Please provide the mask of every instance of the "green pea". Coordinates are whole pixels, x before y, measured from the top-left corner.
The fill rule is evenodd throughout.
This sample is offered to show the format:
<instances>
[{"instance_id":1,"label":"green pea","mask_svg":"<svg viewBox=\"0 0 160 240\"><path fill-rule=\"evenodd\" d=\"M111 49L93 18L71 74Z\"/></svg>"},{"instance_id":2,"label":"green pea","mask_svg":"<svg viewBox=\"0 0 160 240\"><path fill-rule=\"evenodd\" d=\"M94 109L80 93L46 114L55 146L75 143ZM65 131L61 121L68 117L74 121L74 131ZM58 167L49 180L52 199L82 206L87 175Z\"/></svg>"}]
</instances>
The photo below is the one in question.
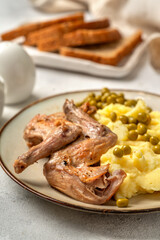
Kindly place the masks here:
<instances>
[{"instance_id":1,"label":"green pea","mask_svg":"<svg viewBox=\"0 0 160 240\"><path fill-rule=\"evenodd\" d=\"M85 102L78 102L77 101L76 106L79 107Z\"/></svg>"},{"instance_id":2,"label":"green pea","mask_svg":"<svg viewBox=\"0 0 160 240\"><path fill-rule=\"evenodd\" d=\"M131 147L128 145L123 145L121 149L123 150L124 155L127 155L131 153Z\"/></svg>"},{"instance_id":3,"label":"green pea","mask_svg":"<svg viewBox=\"0 0 160 240\"><path fill-rule=\"evenodd\" d=\"M95 99L98 103L98 101L101 101L101 95L97 95L96 97L95 95Z\"/></svg>"},{"instance_id":4,"label":"green pea","mask_svg":"<svg viewBox=\"0 0 160 240\"><path fill-rule=\"evenodd\" d=\"M115 122L117 118L117 114L115 112L111 112L110 115L110 119L113 121L111 122Z\"/></svg>"},{"instance_id":5,"label":"green pea","mask_svg":"<svg viewBox=\"0 0 160 240\"><path fill-rule=\"evenodd\" d=\"M153 136L151 137L150 138L150 143L153 145L157 145L159 141L159 139L157 137Z\"/></svg>"},{"instance_id":6,"label":"green pea","mask_svg":"<svg viewBox=\"0 0 160 240\"><path fill-rule=\"evenodd\" d=\"M129 129L127 130L136 130L137 129L137 125L133 123L129 123L131 124L128 124L127 128Z\"/></svg>"},{"instance_id":7,"label":"green pea","mask_svg":"<svg viewBox=\"0 0 160 240\"><path fill-rule=\"evenodd\" d=\"M117 102L116 101L116 97L111 95L107 97L107 103L109 104Z\"/></svg>"},{"instance_id":8,"label":"green pea","mask_svg":"<svg viewBox=\"0 0 160 240\"><path fill-rule=\"evenodd\" d=\"M120 93L119 92L118 97L120 97L124 98L124 93Z\"/></svg>"},{"instance_id":9,"label":"green pea","mask_svg":"<svg viewBox=\"0 0 160 240\"><path fill-rule=\"evenodd\" d=\"M119 119L123 124L127 124L128 122L129 121L127 116L123 115L122 114L119 118Z\"/></svg>"},{"instance_id":10,"label":"green pea","mask_svg":"<svg viewBox=\"0 0 160 240\"><path fill-rule=\"evenodd\" d=\"M89 103L91 104L89 105L96 106L96 101L95 100L91 100Z\"/></svg>"},{"instance_id":11,"label":"green pea","mask_svg":"<svg viewBox=\"0 0 160 240\"><path fill-rule=\"evenodd\" d=\"M101 91L102 95L105 93L109 93L111 91L109 89L105 87L105 89L104 87Z\"/></svg>"},{"instance_id":12,"label":"green pea","mask_svg":"<svg viewBox=\"0 0 160 240\"><path fill-rule=\"evenodd\" d=\"M115 156L121 158L123 155L123 150L121 148L117 147L115 149L114 147L113 153Z\"/></svg>"},{"instance_id":13,"label":"green pea","mask_svg":"<svg viewBox=\"0 0 160 240\"><path fill-rule=\"evenodd\" d=\"M138 134L143 135L147 132L147 128L145 124L141 123L138 123L137 126L137 130Z\"/></svg>"},{"instance_id":14,"label":"green pea","mask_svg":"<svg viewBox=\"0 0 160 240\"><path fill-rule=\"evenodd\" d=\"M147 114L147 119L145 123L147 125L149 125L151 121L151 118L149 114Z\"/></svg>"},{"instance_id":15,"label":"green pea","mask_svg":"<svg viewBox=\"0 0 160 240\"><path fill-rule=\"evenodd\" d=\"M138 120L137 122L137 119L131 116L129 118L129 123L132 123L137 124Z\"/></svg>"},{"instance_id":16,"label":"green pea","mask_svg":"<svg viewBox=\"0 0 160 240\"><path fill-rule=\"evenodd\" d=\"M151 107L147 107L147 109L149 113L152 112L152 108Z\"/></svg>"},{"instance_id":17,"label":"green pea","mask_svg":"<svg viewBox=\"0 0 160 240\"><path fill-rule=\"evenodd\" d=\"M128 107L134 106L138 103L137 102L136 100L126 100L125 102L125 106L130 106Z\"/></svg>"},{"instance_id":18,"label":"green pea","mask_svg":"<svg viewBox=\"0 0 160 240\"><path fill-rule=\"evenodd\" d=\"M113 96L117 97L117 94L115 92L111 92L110 95Z\"/></svg>"},{"instance_id":19,"label":"green pea","mask_svg":"<svg viewBox=\"0 0 160 240\"><path fill-rule=\"evenodd\" d=\"M138 134L136 130L130 130L128 134L128 136L129 140L133 140L134 141L138 138Z\"/></svg>"},{"instance_id":20,"label":"green pea","mask_svg":"<svg viewBox=\"0 0 160 240\"><path fill-rule=\"evenodd\" d=\"M103 104L100 102L97 103L97 108L100 109L103 107Z\"/></svg>"},{"instance_id":21,"label":"green pea","mask_svg":"<svg viewBox=\"0 0 160 240\"><path fill-rule=\"evenodd\" d=\"M105 94L101 96L101 100L102 102L106 102L108 95L106 92Z\"/></svg>"},{"instance_id":22,"label":"green pea","mask_svg":"<svg viewBox=\"0 0 160 240\"><path fill-rule=\"evenodd\" d=\"M120 104L124 104L124 100L125 101L123 97L117 97L116 100L116 102Z\"/></svg>"},{"instance_id":23,"label":"green pea","mask_svg":"<svg viewBox=\"0 0 160 240\"><path fill-rule=\"evenodd\" d=\"M94 98L95 97L95 93L92 92L88 94L88 97L93 97Z\"/></svg>"},{"instance_id":24,"label":"green pea","mask_svg":"<svg viewBox=\"0 0 160 240\"><path fill-rule=\"evenodd\" d=\"M153 147L153 149L154 153L159 154L160 154L160 145L159 144Z\"/></svg>"},{"instance_id":25,"label":"green pea","mask_svg":"<svg viewBox=\"0 0 160 240\"><path fill-rule=\"evenodd\" d=\"M140 112L139 114L138 112L137 118L139 122L144 123L147 121L147 114L144 112Z\"/></svg>"},{"instance_id":26,"label":"green pea","mask_svg":"<svg viewBox=\"0 0 160 240\"><path fill-rule=\"evenodd\" d=\"M116 201L116 205L119 207L127 207L129 202L128 199L124 198L125 199L119 199Z\"/></svg>"},{"instance_id":27,"label":"green pea","mask_svg":"<svg viewBox=\"0 0 160 240\"><path fill-rule=\"evenodd\" d=\"M148 134L146 133L142 136L142 140L145 141L150 141L150 137L152 137Z\"/></svg>"},{"instance_id":28,"label":"green pea","mask_svg":"<svg viewBox=\"0 0 160 240\"><path fill-rule=\"evenodd\" d=\"M86 97L84 100L85 102L89 102L93 100L94 100L94 98L90 96Z\"/></svg>"}]
</instances>

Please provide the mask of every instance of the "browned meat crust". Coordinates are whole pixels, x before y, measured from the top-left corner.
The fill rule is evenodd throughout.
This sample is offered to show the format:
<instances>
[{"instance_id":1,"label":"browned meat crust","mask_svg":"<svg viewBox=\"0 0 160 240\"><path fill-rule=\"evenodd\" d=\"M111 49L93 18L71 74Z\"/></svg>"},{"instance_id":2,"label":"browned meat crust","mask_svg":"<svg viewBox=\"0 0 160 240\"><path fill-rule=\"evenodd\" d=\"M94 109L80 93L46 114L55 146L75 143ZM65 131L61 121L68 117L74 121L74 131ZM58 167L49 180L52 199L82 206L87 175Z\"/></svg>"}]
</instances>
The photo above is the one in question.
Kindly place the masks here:
<instances>
[{"instance_id":1,"label":"browned meat crust","mask_svg":"<svg viewBox=\"0 0 160 240\"><path fill-rule=\"evenodd\" d=\"M22 172L24 169L38 160L42 158L46 157L50 155L54 152L58 150L68 144L74 141L81 133L81 128L67 121L65 121L57 127L52 130L52 126L51 128L46 136L43 141L35 146L31 147L27 152L21 155L15 160L14 165L15 172L18 173ZM43 140L43 138L44 134L42 132L42 136L40 135ZM38 131L39 133L39 129L35 129Z\"/></svg>"},{"instance_id":2,"label":"browned meat crust","mask_svg":"<svg viewBox=\"0 0 160 240\"><path fill-rule=\"evenodd\" d=\"M62 125L65 121L65 117L64 113L60 112L62 113L56 113L49 115L41 114L43 115L38 114L28 123L24 130L24 138L27 143L28 146L31 147L38 144L44 140L51 131L53 132L58 126Z\"/></svg>"}]
</instances>

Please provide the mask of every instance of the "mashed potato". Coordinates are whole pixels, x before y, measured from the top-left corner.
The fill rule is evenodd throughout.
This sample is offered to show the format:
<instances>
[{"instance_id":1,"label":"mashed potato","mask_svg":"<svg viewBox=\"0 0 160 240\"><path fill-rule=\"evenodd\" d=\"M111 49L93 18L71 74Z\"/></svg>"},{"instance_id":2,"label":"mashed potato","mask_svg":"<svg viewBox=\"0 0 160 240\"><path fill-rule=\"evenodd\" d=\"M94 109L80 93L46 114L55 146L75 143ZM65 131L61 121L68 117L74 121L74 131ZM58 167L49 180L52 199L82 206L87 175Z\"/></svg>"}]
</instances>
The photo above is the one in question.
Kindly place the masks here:
<instances>
[{"instance_id":1,"label":"mashed potato","mask_svg":"<svg viewBox=\"0 0 160 240\"><path fill-rule=\"evenodd\" d=\"M121 198L130 198L135 195L142 193L151 193L155 191L160 191L160 154L156 154L153 150L153 146L150 142L142 141L142 136L139 135L136 141L128 141L128 131L127 124L123 124L120 120L113 122L111 121L110 116L111 112L115 112L118 118L121 115L131 116L137 118L138 112L143 112L148 113L148 108L143 100L138 100L138 101L135 107L128 107L124 105L120 104L110 104L101 110L98 110L96 114L95 113L95 118L101 123L108 126L111 130L117 134L118 138L117 145L110 149L106 154L102 155L101 160L101 165L105 165L110 163L110 171L112 172L117 169L122 169L126 172L127 176L117 192L115 196L116 199ZM153 136L157 136L160 140L160 112L153 111L150 113L151 121L148 127L147 133ZM127 144L131 147L131 153L128 155L123 155L123 157L116 157L113 153L114 147L120 147Z\"/></svg>"}]
</instances>

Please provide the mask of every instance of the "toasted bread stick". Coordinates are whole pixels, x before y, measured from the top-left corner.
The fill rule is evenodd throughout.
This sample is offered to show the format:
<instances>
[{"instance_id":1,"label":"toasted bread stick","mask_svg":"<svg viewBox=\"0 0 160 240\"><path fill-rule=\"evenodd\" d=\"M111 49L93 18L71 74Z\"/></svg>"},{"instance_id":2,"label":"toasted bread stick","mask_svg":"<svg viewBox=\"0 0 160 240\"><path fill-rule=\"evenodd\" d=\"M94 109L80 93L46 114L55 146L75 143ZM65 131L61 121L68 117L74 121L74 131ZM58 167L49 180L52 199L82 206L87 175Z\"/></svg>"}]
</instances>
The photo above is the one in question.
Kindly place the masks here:
<instances>
[{"instance_id":1,"label":"toasted bread stick","mask_svg":"<svg viewBox=\"0 0 160 240\"><path fill-rule=\"evenodd\" d=\"M118 30L114 29L87 30L81 29L83 30L77 30L73 32L65 34L64 34L62 38L57 40L57 39L50 40L45 42L39 42L38 47L39 50L44 51L55 51L59 49L63 46L80 46L96 44L112 42L119 40L121 37L121 36Z\"/></svg>"},{"instance_id":2,"label":"toasted bread stick","mask_svg":"<svg viewBox=\"0 0 160 240\"><path fill-rule=\"evenodd\" d=\"M65 22L72 21L83 21L84 17L84 14L82 13L78 13L76 14L67 16L62 18L50 20L49 21L45 21L41 22L33 23L21 26L9 32L7 32L1 35L1 39L4 40L11 40L18 37L22 36L26 36L29 33L33 31L35 31L49 26L54 25Z\"/></svg>"},{"instance_id":3,"label":"toasted bread stick","mask_svg":"<svg viewBox=\"0 0 160 240\"><path fill-rule=\"evenodd\" d=\"M75 26L78 26L82 24L82 21L76 21L72 22L67 22L55 25L49 26L51 27L44 28L40 30L29 33L26 37L26 42L25 40L24 45L36 46L40 41L46 41L46 39L51 38L56 39L54 38L59 38L65 33L72 31L72 28L74 31Z\"/></svg>"},{"instance_id":4,"label":"toasted bread stick","mask_svg":"<svg viewBox=\"0 0 160 240\"><path fill-rule=\"evenodd\" d=\"M25 45L36 45L39 41L44 42L48 39L53 39L57 37L61 37L62 35L66 33L71 32L78 29L97 29L104 28L109 26L109 20L105 18L106 19L101 19L96 21L86 22L78 21L62 23L55 26L54 25L31 33L26 37Z\"/></svg>"},{"instance_id":5,"label":"toasted bread stick","mask_svg":"<svg viewBox=\"0 0 160 240\"><path fill-rule=\"evenodd\" d=\"M137 31L136 33L125 39L120 40L118 43L93 46L89 48L76 48L62 47L60 50L60 54L66 56L74 57L79 58L90 60L98 63L112 65L117 65L126 55L130 54L133 50L142 40L142 33L141 31Z\"/></svg>"}]
</instances>

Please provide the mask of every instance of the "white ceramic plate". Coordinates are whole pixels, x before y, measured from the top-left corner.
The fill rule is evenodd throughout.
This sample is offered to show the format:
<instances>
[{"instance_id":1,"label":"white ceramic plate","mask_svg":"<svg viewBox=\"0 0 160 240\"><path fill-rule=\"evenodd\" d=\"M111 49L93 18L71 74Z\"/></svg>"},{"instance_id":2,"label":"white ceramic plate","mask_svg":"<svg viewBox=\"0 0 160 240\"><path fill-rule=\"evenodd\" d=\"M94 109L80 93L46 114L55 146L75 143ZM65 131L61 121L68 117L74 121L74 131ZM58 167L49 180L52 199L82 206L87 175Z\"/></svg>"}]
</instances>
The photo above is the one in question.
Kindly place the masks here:
<instances>
[{"instance_id":1,"label":"white ceramic plate","mask_svg":"<svg viewBox=\"0 0 160 240\"><path fill-rule=\"evenodd\" d=\"M26 143L23 139L23 130L26 125L36 114L41 113L50 114L58 111L62 111L62 107L64 102L66 98L71 99L78 101L82 100L88 93L90 91L83 91L77 92L66 93L49 97L38 101L26 107L5 124L0 133L0 162L3 169L11 178L25 189L45 199L61 205L70 207L75 209L88 211L100 213L132 213L143 212L160 211L160 193L140 195L131 199L127 208L119 208L115 205L115 201L110 201L103 205L94 205L81 202L77 201L50 187L47 182L43 174L43 165L47 159L43 159L34 164L27 168L24 172L20 174L16 174L13 168L13 164L18 155L24 153L27 149ZM160 110L160 97L159 95L143 92L127 90L123 91L118 89L117 92L124 92L127 98L143 98L147 103L151 107L156 110Z\"/></svg>"},{"instance_id":2,"label":"white ceramic plate","mask_svg":"<svg viewBox=\"0 0 160 240\"><path fill-rule=\"evenodd\" d=\"M125 59L121 65L117 66L106 65L93 62L89 60L75 58L73 57L63 56L59 54L55 53L44 52L40 51L35 48L27 46L24 46L24 48L27 52L32 58L35 64L39 66L55 68L60 69L88 74L96 76L104 77L121 78L126 76L136 67L139 62L141 57L145 50L147 45L145 40L143 43L136 47L132 54L131 54L127 57Z\"/></svg>"}]
</instances>

